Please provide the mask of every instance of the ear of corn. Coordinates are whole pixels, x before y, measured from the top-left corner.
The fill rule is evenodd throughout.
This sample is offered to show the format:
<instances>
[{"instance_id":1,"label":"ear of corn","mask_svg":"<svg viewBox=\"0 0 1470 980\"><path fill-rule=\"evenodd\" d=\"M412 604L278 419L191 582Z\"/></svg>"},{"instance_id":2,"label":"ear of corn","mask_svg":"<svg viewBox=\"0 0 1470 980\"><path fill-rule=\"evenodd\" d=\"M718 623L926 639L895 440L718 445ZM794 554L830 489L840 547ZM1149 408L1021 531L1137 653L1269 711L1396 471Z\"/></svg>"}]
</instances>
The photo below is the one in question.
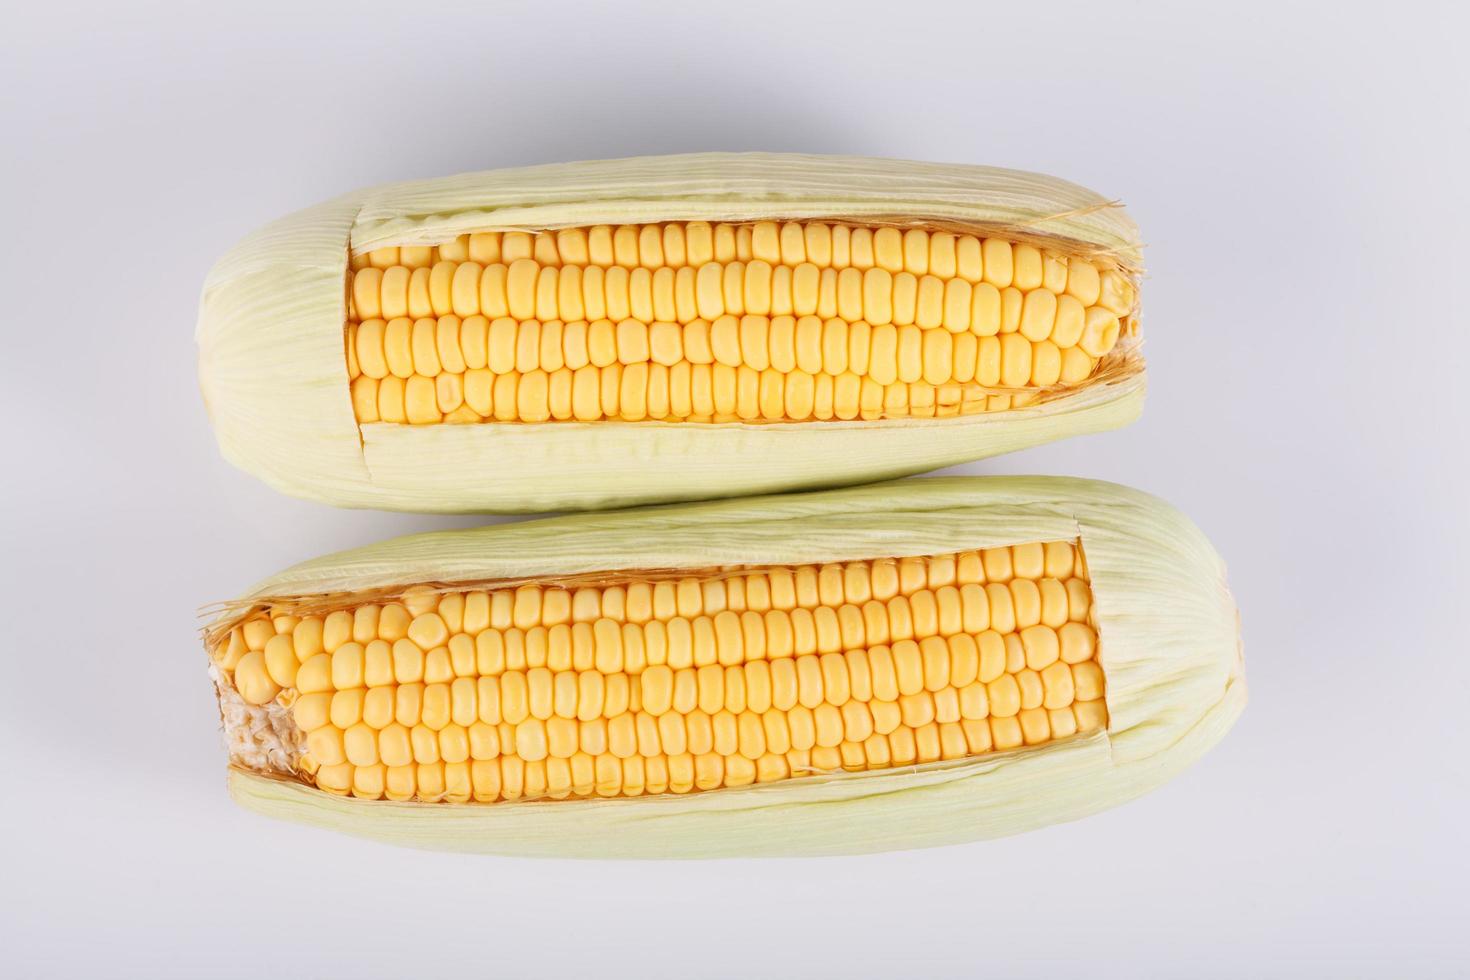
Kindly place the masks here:
<instances>
[{"instance_id":1,"label":"ear of corn","mask_svg":"<svg viewBox=\"0 0 1470 980\"><path fill-rule=\"evenodd\" d=\"M230 790L242 804L268 814L412 846L531 855L656 857L847 853L993 837L1088 814L1146 792L1195 759L1225 732L1245 702L1235 611L1218 557L1187 519L1150 496L1104 483L1042 478L910 480L852 490L728 501L413 536L308 562L262 583L218 620L209 641L232 760Z\"/></svg>"},{"instance_id":2,"label":"ear of corn","mask_svg":"<svg viewBox=\"0 0 1470 980\"><path fill-rule=\"evenodd\" d=\"M205 285L197 334L202 388L225 456L286 492L339 504L422 510L574 509L848 483L899 475L1125 424L1140 411L1144 380L1136 335L1137 231L1118 207L1075 184L1012 171L896 161L755 154L708 154L527 168L396 185L352 195L284 219L250 236L216 265Z\"/></svg>"}]
</instances>

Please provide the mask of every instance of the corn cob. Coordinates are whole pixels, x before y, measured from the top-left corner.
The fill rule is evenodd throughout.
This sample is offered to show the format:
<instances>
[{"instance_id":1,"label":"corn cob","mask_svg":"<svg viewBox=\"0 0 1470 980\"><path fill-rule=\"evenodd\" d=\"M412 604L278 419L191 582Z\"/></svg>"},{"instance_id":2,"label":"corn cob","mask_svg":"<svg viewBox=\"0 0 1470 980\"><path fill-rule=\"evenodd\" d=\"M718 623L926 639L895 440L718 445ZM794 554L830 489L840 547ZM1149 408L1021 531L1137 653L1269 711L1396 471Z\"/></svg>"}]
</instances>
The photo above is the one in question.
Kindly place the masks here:
<instances>
[{"instance_id":1,"label":"corn cob","mask_svg":"<svg viewBox=\"0 0 1470 980\"><path fill-rule=\"evenodd\" d=\"M307 564L265 583L212 626L207 639L231 753L231 788L247 806L418 845L522 853L624 854L809 853L871 849L995 835L1072 817L1143 791L1220 736L1243 700L1234 615L1217 558L1186 520L1146 496L1103 484L1045 479L919 480L855 490L684 507L413 537ZM890 824L883 804L852 801L900 789L935 798L936 813ZM791 829L767 824L774 805L798 814ZM825 834L816 820L826 808L845 813ZM950 805L967 820L945 822Z\"/></svg>"},{"instance_id":2,"label":"corn cob","mask_svg":"<svg viewBox=\"0 0 1470 980\"><path fill-rule=\"evenodd\" d=\"M345 354L357 423L532 422L560 421L791 422L952 416L1031 405L1043 391L1084 383L1113 349L1133 305L1133 286L1124 275L1081 258L1001 239L910 229L769 221L743 225L692 222L466 235L438 246L385 248L354 256Z\"/></svg>"},{"instance_id":3,"label":"corn cob","mask_svg":"<svg viewBox=\"0 0 1470 980\"><path fill-rule=\"evenodd\" d=\"M502 171L366 192L284 220L249 239L217 265L206 284L199 324L201 382L226 456L290 492L345 504L433 510L579 508L848 482L902 474L1123 423L1138 411L1143 379L1136 335L1138 253L1133 226L1108 202L1067 183L1007 171L871 160L716 154Z\"/></svg>"}]
</instances>

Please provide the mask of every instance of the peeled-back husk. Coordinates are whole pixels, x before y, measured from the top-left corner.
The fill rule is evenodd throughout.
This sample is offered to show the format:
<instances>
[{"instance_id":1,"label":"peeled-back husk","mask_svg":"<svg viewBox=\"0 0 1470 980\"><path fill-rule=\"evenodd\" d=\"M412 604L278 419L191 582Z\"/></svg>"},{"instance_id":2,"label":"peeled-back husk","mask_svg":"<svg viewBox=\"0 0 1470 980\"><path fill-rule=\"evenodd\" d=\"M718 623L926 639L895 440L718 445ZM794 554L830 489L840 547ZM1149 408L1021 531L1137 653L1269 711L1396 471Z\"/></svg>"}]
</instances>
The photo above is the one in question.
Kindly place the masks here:
<instances>
[{"instance_id":1,"label":"peeled-back husk","mask_svg":"<svg viewBox=\"0 0 1470 980\"><path fill-rule=\"evenodd\" d=\"M216 264L204 285L197 331L201 388L222 450L229 460L286 493L337 505L423 511L525 511L594 508L839 485L900 476L1127 424L1141 412L1145 381L1136 342L1127 338L1092 382L1021 409L948 418L776 424L624 422L451 425L356 424L343 350L349 253L390 245L438 243L468 231L552 229L577 225L694 220L824 219L935 225L1050 244L1136 273L1141 269L1136 228L1119 206L1083 188L1054 178L993 168L862 158L769 154L695 154L539 166L396 184L360 191L282 219L250 235Z\"/></svg>"},{"instance_id":2,"label":"peeled-back husk","mask_svg":"<svg viewBox=\"0 0 1470 980\"><path fill-rule=\"evenodd\" d=\"M996 837L1081 817L1142 795L1184 769L1221 738L1244 707L1246 695L1236 610L1220 559L1202 533L1174 508L1137 490L1100 482L1046 477L913 479L859 488L587 515L411 536L307 562L261 583L222 615L223 624L255 605L396 589L417 583L511 581L617 570L699 568L724 565L799 563L924 555L1045 540L1080 540L1088 566L1110 720L1105 732L982 757L860 773L844 773L679 796L477 804L394 803L336 797L286 778L230 768L229 787L237 802L260 813L402 845L443 850L530 856L658 858L845 854L938 845Z\"/></svg>"}]
</instances>

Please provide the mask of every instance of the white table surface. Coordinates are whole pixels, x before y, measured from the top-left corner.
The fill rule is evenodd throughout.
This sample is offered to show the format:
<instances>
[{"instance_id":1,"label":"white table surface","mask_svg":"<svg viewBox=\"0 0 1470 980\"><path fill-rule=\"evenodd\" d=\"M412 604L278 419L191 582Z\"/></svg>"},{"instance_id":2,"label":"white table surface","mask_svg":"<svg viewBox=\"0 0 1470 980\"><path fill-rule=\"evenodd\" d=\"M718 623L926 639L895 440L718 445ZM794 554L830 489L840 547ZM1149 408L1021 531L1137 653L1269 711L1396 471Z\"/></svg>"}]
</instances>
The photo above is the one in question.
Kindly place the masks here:
<instances>
[{"instance_id":1,"label":"white table surface","mask_svg":"<svg viewBox=\"0 0 1470 980\"><path fill-rule=\"evenodd\" d=\"M1360 19L1345 6L1050 3L1031 4L535 4L15 4L0 35L0 87L5 445L0 531L4 704L0 712L0 974L17 977L772 976L1464 976L1467 773L1466 483L1467 71L1458 40L1470 23L1453 4L1394 3ZM639 864L470 858L399 850L255 817L230 804L194 610L306 556L408 531L477 521L335 510L282 497L220 460L196 390L192 331L199 284L213 259L256 224L362 184L496 166L701 149L803 150L998 164L1059 174L1125 200L1149 242L1144 304L1152 389L1144 420L1130 428L957 469L960 473L1072 473L1127 482L1164 496L1193 516L1227 558L1244 619L1252 702L1234 732L1198 765L1153 795L1085 821L993 843L858 858Z\"/></svg>"}]
</instances>

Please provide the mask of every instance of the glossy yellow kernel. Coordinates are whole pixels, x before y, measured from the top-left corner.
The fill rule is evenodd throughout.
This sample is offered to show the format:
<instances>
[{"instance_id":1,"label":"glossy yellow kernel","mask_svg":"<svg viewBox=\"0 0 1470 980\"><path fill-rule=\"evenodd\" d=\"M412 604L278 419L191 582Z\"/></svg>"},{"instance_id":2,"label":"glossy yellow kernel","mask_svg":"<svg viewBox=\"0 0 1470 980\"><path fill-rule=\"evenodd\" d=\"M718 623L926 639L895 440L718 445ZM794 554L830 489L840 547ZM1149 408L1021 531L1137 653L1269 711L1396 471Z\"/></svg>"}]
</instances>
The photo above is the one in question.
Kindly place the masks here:
<instances>
[{"instance_id":1,"label":"glossy yellow kernel","mask_svg":"<svg viewBox=\"0 0 1470 980\"><path fill-rule=\"evenodd\" d=\"M260 705L268 703L280 693L282 687L272 678L267 665L265 655L262 651L253 650L244 654L236 665L233 677L234 684L241 697L249 703Z\"/></svg>"},{"instance_id":2,"label":"glossy yellow kernel","mask_svg":"<svg viewBox=\"0 0 1470 980\"><path fill-rule=\"evenodd\" d=\"M1091 659L1096 654L1096 636L1092 629L1084 623L1068 622L1057 631L1059 639L1059 656L1062 661L1071 664L1077 664Z\"/></svg>"},{"instance_id":3,"label":"glossy yellow kernel","mask_svg":"<svg viewBox=\"0 0 1470 980\"><path fill-rule=\"evenodd\" d=\"M1121 327L1117 315L1100 307L1087 309L1083 331L1077 346L1084 352L1092 357L1101 357L1113 349L1118 339Z\"/></svg>"},{"instance_id":4,"label":"glossy yellow kernel","mask_svg":"<svg viewBox=\"0 0 1470 980\"><path fill-rule=\"evenodd\" d=\"M294 686L300 662L295 651L292 636L288 634L277 634L268 640L262 653L267 673L271 681L279 688L289 688Z\"/></svg>"},{"instance_id":5,"label":"glossy yellow kernel","mask_svg":"<svg viewBox=\"0 0 1470 980\"><path fill-rule=\"evenodd\" d=\"M1077 724L1077 729L1080 733L1106 728L1108 724L1108 716L1104 701L1100 699L1094 700L1080 700L1071 705Z\"/></svg>"}]
</instances>

